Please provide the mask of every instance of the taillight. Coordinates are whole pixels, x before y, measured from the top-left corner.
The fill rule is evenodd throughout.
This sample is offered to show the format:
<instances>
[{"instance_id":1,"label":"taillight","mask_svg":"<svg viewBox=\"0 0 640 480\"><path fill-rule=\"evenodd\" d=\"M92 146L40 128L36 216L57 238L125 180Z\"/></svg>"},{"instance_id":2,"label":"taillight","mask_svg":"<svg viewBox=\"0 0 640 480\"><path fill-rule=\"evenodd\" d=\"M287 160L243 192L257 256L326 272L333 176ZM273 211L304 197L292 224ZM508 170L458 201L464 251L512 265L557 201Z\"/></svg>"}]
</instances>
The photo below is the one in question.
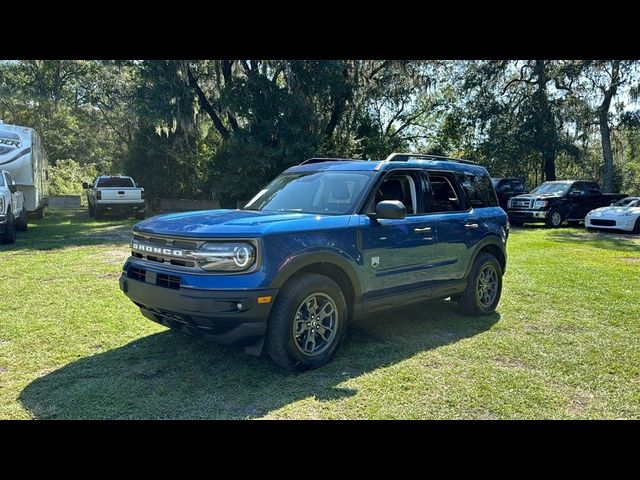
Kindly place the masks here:
<instances>
[{"instance_id":1,"label":"taillight","mask_svg":"<svg viewBox=\"0 0 640 480\"><path fill-rule=\"evenodd\" d=\"M141 191L140 196L141 194L141 199L144 199L145 198L144 193L144 189L141 189Z\"/></svg>"},{"instance_id":2,"label":"taillight","mask_svg":"<svg viewBox=\"0 0 640 480\"><path fill-rule=\"evenodd\" d=\"M101 191L98 190L96 193L96 198L97 200L101 200Z\"/></svg>"}]
</instances>

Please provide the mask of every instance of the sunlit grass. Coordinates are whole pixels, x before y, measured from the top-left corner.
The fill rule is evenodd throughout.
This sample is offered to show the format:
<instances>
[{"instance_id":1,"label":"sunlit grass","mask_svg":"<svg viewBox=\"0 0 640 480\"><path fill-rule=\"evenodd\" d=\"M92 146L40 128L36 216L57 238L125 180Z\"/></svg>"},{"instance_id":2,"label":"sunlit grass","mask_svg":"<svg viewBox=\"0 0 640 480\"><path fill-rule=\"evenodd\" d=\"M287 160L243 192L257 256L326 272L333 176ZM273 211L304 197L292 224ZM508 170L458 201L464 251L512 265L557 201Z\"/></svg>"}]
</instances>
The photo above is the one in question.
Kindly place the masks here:
<instances>
[{"instance_id":1,"label":"sunlit grass","mask_svg":"<svg viewBox=\"0 0 640 480\"><path fill-rule=\"evenodd\" d=\"M509 262L499 313L483 319L459 315L448 301L434 302L363 320L351 328L345 343L331 365L303 374L285 373L265 358L256 358L168 330L145 319L118 288L117 278L127 253L127 240L133 220L92 221L84 211L54 211L19 235L15 246L1 246L0 260L0 418L504 418L640 418L640 241L629 236L585 233L582 229L549 230L535 227L514 230L509 241Z\"/></svg>"}]
</instances>

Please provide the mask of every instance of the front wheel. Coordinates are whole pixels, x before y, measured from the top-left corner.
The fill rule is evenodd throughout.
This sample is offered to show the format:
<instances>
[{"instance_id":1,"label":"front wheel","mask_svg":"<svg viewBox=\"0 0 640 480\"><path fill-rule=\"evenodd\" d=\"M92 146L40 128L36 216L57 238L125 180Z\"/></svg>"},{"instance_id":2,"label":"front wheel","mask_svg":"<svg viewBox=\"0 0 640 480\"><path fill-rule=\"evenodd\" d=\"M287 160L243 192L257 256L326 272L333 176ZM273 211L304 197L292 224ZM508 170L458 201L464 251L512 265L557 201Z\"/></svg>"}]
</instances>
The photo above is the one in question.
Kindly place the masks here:
<instances>
[{"instance_id":1,"label":"front wheel","mask_svg":"<svg viewBox=\"0 0 640 480\"><path fill-rule=\"evenodd\" d=\"M562 225L563 219L562 213L557 209L552 209L549 213L546 222L546 226L553 228L558 228Z\"/></svg>"},{"instance_id":2,"label":"front wheel","mask_svg":"<svg viewBox=\"0 0 640 480\"><path fill-rule=\"evenodd\" d=\"M28 227L28 215L26 209L23 207L21 211L20 215L16 221L16 230L19 231L27 231Z\"/></svg>"},{"instance_id":3,"label":"front wheel","mask_svg":"<svg viewBox=\"0 0 640 480\"><path fill-rule=\"evenodd\" d=\"M286 284L279 293L270 316L265 345L267 353L276 364L290 371L301 371L321 367L331 360L341 343L347 328L348 312L345 297L339 286L331 278L318 274L309 273L297 276Z\"/></svg>"},{"instance_id":4,"label":"front wheel","mask_svg":"<svg viewBox=\"0 0 640 480\"><path fill-rule=\"evenodd\" d=\"M500 300L502 285L502 269L496 258L492 255L483 251L476 258L468 277L467 286L458 303L459 308L466 314L475 315L486 315L494 312Z\"/></svg>"},{"instance_id":5,"label":"front wheel","mask_svg":"<svg viewBox=\"0 0 640 480\"><path fill-rule=\"evenodd\" d=\"M634 234L640 234L640 218L639 216L636 220L633 231Z\"/></svg>"},{"instance_id":6,"label":"front wheel","mask_svg":"<svg viewBox=\"0 0 640 480\"><path fill-rule=\"evenodd\" d=\"M4 226L4 231L0 235L0 244L11 244L15 243L16 239L16 231L15 218L12 211L8 211L6 217L6 222Z\"/></svg>"}]
</instances>

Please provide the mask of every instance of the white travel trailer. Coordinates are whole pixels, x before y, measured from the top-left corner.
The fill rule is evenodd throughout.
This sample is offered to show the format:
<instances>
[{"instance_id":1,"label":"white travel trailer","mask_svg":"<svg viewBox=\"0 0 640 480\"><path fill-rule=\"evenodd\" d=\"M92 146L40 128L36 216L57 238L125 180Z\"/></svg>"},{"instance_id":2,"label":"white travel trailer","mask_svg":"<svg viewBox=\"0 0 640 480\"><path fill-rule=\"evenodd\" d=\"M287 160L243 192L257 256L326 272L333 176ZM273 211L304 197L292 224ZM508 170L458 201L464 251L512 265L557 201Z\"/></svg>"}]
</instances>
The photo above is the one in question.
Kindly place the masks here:
<instances>
[{"instance_id":1,"label":"white travel trailer","mask_svg":"<svg viewBox=\"0 0 640 480\"><path fill-rule=\"evenodd\" d=\"M28 127L4 124L0 120L0 169L9 171L13 178L19 190L23 192L25 209L37 218L42 218L44 209L48 202L48 164L46 155L39 136L36 131Z\"/></svg>"}]
</instances>

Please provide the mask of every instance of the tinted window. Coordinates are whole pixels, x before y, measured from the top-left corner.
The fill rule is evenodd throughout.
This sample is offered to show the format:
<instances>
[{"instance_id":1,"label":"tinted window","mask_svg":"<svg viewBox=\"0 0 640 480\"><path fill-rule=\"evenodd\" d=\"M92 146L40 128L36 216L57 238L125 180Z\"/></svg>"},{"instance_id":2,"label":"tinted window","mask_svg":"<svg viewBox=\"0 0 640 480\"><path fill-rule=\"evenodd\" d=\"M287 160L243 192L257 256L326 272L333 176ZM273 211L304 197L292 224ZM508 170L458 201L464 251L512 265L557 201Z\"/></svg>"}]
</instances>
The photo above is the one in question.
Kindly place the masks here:
<instances>
[{"instance_id":1,"label":"tinted window","mask_svg":"<svg viewBox=\"0 0 640 480\"><path fill-rule=\"evenodd\" d=\"M490 207L498 206L498 203L495 191L489 177L477 175L463 174L465 175L457 175L465 191L468 200L471 206L475 208Z\"/></svg>"},{"instance_id":2,"label":"tinted window","mask_svg":"<svg viewBox=\"0 0 640 480\"><path fill-rule=\"evenodd\" d=\"M598 185L595 183L588 183L587 186L587 191L589 195L596 195L600 194L600 190Z\"/></svg>"},{"instance_id":3,"label":"tinted window","mask_svg":"<svg viewBox=\"0 0 640 480\"><path fill-rule=\"evenodd\" d=\"M129 188L134 187L133 181L127 177L103 177L98 180L97 187L108 188Z\"/></svg>"},{"instance_id":4,"label":"tinted window","mask_svg":"<svg viewBox=\"0 0 640 480\"><path fill-rule=\"evenodd\" d=\"M461 198L456 188L456 181L454 177L448 175L431 173L429 176L432 195L432 200L430 210L432 212L465 211L465 209Z\"/></svg>"},{"instance_id":5,"label":"tinted window","mask_svg":"<svg viewBox=\"0 0 640 480\"><path fill-rule=\"evenodd\" d=\"M569 194L573 192L580 192L580 195L586 195L586 191L585 184L582 182L575 182L571 188L570 187Z\"/></svg>"},{"instance_id":6,"label":"tinted window","mask_svg":"<svg viewBox=\"0 0 640 480\"><path fill-rule=\"evenodd\" d=\"M256 195L244 208L250 210L272 210L324 214L346 214L353 210L357 202L365 191L365 187L376 172L342 172L321 171L312 172L284 174L278 177L270 184Z\"/></svg>"},{"instance_id":7,"label":"tinted window","mask_svg":"<svg viewBox=\"0 0 640 480\"><path fill-rule=\"evenodd\" d=\"M569 188L570 184L562 182L545 182L534 189L529 193L536 194L555 193L564 194Z\"/></svg>"},{"instance_id":8,"label":"tinted window","mask_svg":"<svg viewBox=\"0 0 640 480\"><path fill-rule=\"evenodd\" d=\"M523 182L519 180L511 180L512 190L517 193L522 193L526 192L526 188L524 182Z\"/></svg>"}]
</instances>

